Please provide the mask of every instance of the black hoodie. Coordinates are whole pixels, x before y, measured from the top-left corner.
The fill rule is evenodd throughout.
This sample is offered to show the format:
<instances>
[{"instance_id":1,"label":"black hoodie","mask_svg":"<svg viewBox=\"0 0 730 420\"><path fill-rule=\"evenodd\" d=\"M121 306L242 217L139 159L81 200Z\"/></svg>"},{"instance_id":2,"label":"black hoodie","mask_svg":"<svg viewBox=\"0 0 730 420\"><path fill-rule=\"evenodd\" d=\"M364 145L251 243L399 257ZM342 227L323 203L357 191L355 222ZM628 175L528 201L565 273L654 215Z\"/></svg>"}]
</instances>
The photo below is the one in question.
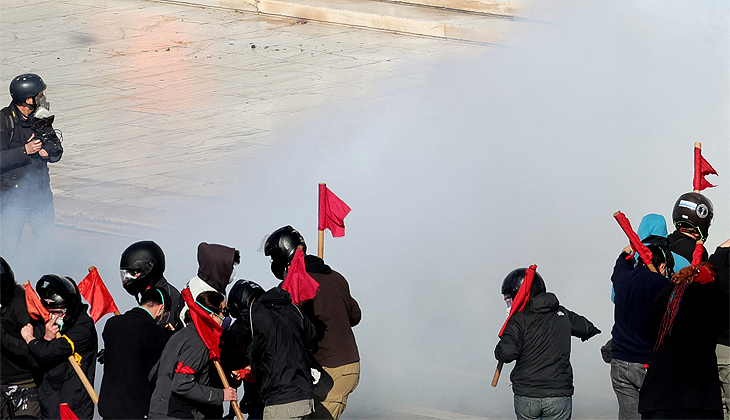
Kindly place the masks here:
<instances>
[{"instance_id":1,"label":"black hoodie","mask_svg":"<svg viewBox=\"0 0 730 420\"><path fill-rule=\"evenodd\" d=\"M574 390L572 369L570 364L571 336L579 337L584 341L601 332L589 320L564 308L553 293L548 292L532 297L523 310L514 314L510 319L495 350L495 358L505 363L517 360L510 377L515 395L536 398L571 396Z\"/></svg>"}]
</instances>

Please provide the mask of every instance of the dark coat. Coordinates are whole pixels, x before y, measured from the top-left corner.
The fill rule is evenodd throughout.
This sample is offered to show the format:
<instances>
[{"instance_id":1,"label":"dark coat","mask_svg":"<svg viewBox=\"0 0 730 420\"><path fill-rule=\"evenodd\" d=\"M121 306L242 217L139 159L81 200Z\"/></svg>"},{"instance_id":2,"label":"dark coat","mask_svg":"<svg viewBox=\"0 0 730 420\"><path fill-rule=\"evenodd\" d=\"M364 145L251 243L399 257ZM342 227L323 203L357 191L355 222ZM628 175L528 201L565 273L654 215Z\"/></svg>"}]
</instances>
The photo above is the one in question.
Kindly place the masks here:
<instances>
[{"instance_id":1,"label":"dark coat","mask_svg":"<svg viewBox=\"0 0 730 420\"><path fill-rule=\"evenodd\" d=\"M717 281L706 284L691 283L686 288L670 333L662 344L652 355L647 373L640 391L638 410L642 413L658 410L692 409L697 410L721 410L720 381L719 381L715 351L718 335L728 329L728 296L720 291ZM648 337L651 343L656 342L660 325L670 296L674 290L674 284L664 290L654 301L648 328Z\"/></svg>"},{"instance_id":2,"label":"dark coat","mask_svg":"<svg viewBox=\"0 0 730 420\"><path fill-rule=\"evenodd\" d=\"M28 346L19 331L31 321L26 305L24 289L16 284L11 298L2 304L0 327L0 384L7 385L26 383L32 379L28 357Z\"/></svg>"},{"instance_id":3,"label":"dark coat","mask_svg":"<svg viewBox=\"0 0 730 420\"><path fill-rule=\"evenodd\" d=\"M63 151L59 141L60 151L50 155L46 160L37 153L27 156L25 149L26 142L34 133L28 121L22 115L15 105L12 104L0 110L0 193L3 203L21 207L43 207L52 201L52 195L50 187L50 178L47 163L60 161ZM45 128L51 132L52 128Z\"/></svg>"},{"instance_id":4,"label":"dark coat","mask_svg":"<svg viewBox=\"0 0 730 420\"><path fill-rule=\"evenodd\" d=\"M81 419L92 419L94 412L94 404L68 359L75 352L82 356L81 367L91 384L94 384L97 350L97 335L93 320L87 313L87 305L83 305L82 312L74 324L67 328L66 324L60 333L74 343L73 348L70 342L62 337L47 341L43 338L45 331L45 325L40 325L35 328L35 339L28 344L31 366L42 377L38 390L42 418L60 419L59 403L68 403L71 410Z\"/></svg>"},{"instance_id":5,"label":"dark coat","mask_svg":"<svg viewBox=\"0 0 730 420\"><path fill-rule=\"evenodd\" d=\"M302 310L314 325L317 331L318 343L318 350L315 356L317 360L322 366L334 368L359 361L359 353L352 327L356 326L361 320L361 310L356 300L351 296L348 282L341 274L333 270L319 258L308 254L305 258L306 270L319 284L319 288L314 298L302 304Z\"/></svg>"},{"instance_id":6,"label":"dark coat","mask_svg":"<svg viewBox=\"0 0 730 420\"><path fill-rule=\"evenodd\" d=\"M723 292L730 295L730 248L726 247L718 247L714 253L709 257L709 261L717 268L718 272L717 280L719 285ZM730 346L730 331L727 330L720 334L717 342L726 346ZM730 319L730 313L725 312L725 317Z\"/></svg>"},{"instance_id":7,"label":"dark coat","mask_svg":"<svg viewBox=\"0 0 730 420\"><path fill-rule=\"evenodd\" d=\"M274 288L259 296L252 304L249 312L250 326L245 333L252 340L248 346L249 356L255 380L260 390L260 394L266 406L311 399L314 395L310 366L310 353L317 351L316 334L314 327L309 321L291 301L291 295L282 289Z\"/></svg>"},{"instance_id":8,"label":"dark coat","mask_svg":"<svg viewBox=\"0 0 730 420\"><path fill-rule=\"evenodd\" d=\"M98 410L102 418L119 419L144 419L148 412L153 389L153 385L148 379L148 374L160 357L169 337L167 333L144 308L137 307L127 311L124 315L112 317L107 321L103 331L105 368L100 388Z\"/></svg>"},{"instance_id":9,"label":"dark coat","mask_svg":"<svg viewBox=\"0 0 730 420\"><path fill-rule=\"evenodd\" d=\"M209 352L196 330L193 323L190 324L172 336L167 343L158 362L151 371L148 377L155 385L150 403L149 418L190 418L201 419L212 406L218 406L223 404L223 390L211 387L210 382L210 363Z\"/></svg>"},{"instance_id":10,"label":"dark coat","mask_svg":"<svg viewBox=\"0 0 730 420\"><path fill-rule=\"evenodd\" d=\"M669 284L669 280L660 274L651 271L643 264L634 269L632 262L625 259L629 255L623 252L618 258L611 278L615 293L614 325L612 331L612 358L629 362L645 364L649 362L652 352L653 343L649 342L646 336L648 322L651 311L653 301Z\"/></svg>"},{"instance_id":11,"label":"dark coat","mask_svg":"<svg viewBox=\"0 0 730 420\"><path fill-rule=\"evenodd\" d=\"M570 396L574 393L572 368L570 364L571 336L579 337L584 341L600 332L589 320L564 308L553 293L548 292L532 297L523 310L514 314L509 320L495 349L495 358L505 363L517 360L510 377L515 395L538 398Z\"/></svg>"}]
</instances>

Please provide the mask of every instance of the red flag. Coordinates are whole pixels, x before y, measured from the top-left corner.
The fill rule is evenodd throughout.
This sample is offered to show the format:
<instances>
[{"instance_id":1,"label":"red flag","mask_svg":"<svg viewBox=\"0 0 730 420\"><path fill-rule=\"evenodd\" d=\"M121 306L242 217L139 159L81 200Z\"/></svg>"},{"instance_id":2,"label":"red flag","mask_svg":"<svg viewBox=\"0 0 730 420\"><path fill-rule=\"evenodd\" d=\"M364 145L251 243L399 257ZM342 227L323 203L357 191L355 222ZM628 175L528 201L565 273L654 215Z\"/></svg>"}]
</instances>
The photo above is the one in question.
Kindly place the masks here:
<instances>
[{"instance_id":1,"label":"red flag","mask_svg":"<svg viewBox=\"0 0 730 420\"><path fill-rule=\"evenodd\" d=\"M60 416L61 420L79 420L79 419L75 414L69 407L67 403L61 403L60 406Z\"/></svg>"},{"instance_id":2,"label":"red flag","mask_svg":"<svg viewBox=\"0 0 730 420\"><path fill-rule=\"evenodd\" d=\"M118 309L112 297L98 273L96 267L93 267L88 274L78 285L79 290L81 294L91 307L89 313L94 322L97 322L100 318L109 313L118 312Z\"/></svg>"},{"instance_id":3,"label":"red flag","mask_svg":"<svg viewBox=\"0 0 730 420\"><path fill-rule=\"evenodd\" d=\"M209 316L210 313L196 302L193 298L189 288L185 288L181 293L183 298L189 309L194 326L198 334L201 338L208 349L211 359L220 359L220 338L223 328Z\"/></svg>"},{"instance_id":4,"label":"red flag","mask_svg":"<svg viewBox=\"0 0 730 420\"><path fill-rule=\"evenodd\" d=\"M341 237L345 235L345 230L344 219L352 209L325 186L327 184L319 183L319 211L318 230L322 231L328 228L334 237Z\"/></svg>"},{"instance_id":5,"label":"red flag","mask_svg":"<svg viewBox=\"0 0 730 420\"><path fill-rule=\"evenodd\" d=\"M716 171L702 155L699 147L695 146L694 153L694 178L693 183L695 191L701 191L707 188L714 187L716 186L707 181L704 177L707 175L712 174L717 175Z\"/></svg>"},{"instance_id":6,"label":"red flag","mask_svg":"<svg viewBox=\"0 0 730 420\"><path fill-rule=\"evenodd\" d=\"M296 248L295 254L289 267L286 278L282 284L282 288L291 294L293 303L297 305L301 302L311 299L316 295L319 285L306 271L303 252L300 248Z\"/></svg>"},{"instance_id":7,"label":"red flag","mask_svg":"<svg viewBox=\"0 0 730 420\"><path fill-rule=\"evenodd\" d=\"M30 281L26 281L23 286L25 291L25 297L26 301L27 309L31 317L37 320L42 320L47 323L50 318L50 313L42 304L39 297L35 291L32 287Z\"/></svg>"},{"instance_id":8,"label":"red flag","mask_svg":"<svg viewBox=\"0 0 730 420\"><path fill-rule=\"evenodd\" d=\"M692 255L692 263L690 263L694 266L698 266L701 262L704 250L703 244L701 241L697 241L695 248Z\"/></svg>"},{"instance_id":9,"label":"red flag","mask_svg":"<svg viewBox=\"0 0 730 420\"><path fill-rule=\"evenodd\" d=\"M506 327L509 320L514 314L524 309L530 298L530 293L533 280L537 265L533 264L527 270L523 281L512 303L509 315L498 335L501 337Z\"/></svg>"},{"instance_id":10,"label":"red flag","mask_svg":"<svg viewBox=\"0 0 730 420\"><path fill-rule=\"evenodd\" d=\"M630 242L632 249L637 252L647 266L651 264L652 258L652 254L648 247L641 242L637 234L633 230L629 221L622 212L619 211L614 213L614 217L626 234Z\"/></svg>"}]
</instances>

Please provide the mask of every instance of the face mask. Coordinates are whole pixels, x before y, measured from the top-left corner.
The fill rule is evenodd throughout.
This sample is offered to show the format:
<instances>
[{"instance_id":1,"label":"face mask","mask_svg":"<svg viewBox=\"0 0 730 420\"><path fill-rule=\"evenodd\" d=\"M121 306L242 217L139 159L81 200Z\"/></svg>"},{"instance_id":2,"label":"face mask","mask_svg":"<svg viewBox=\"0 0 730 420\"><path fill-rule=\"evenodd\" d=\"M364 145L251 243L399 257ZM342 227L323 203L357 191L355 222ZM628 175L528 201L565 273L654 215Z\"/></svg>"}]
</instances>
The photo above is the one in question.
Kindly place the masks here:
<instances>
[{"instance_id":1,"label":"face mask","mask_svg":"<svg viewBox=\"0 0 730 420\"><path fill-rule=\"evenodd\" d=\"M230 316L226 316L223 320L222 324L221 325L224 330L225 330L229 329L232 323L232 319Z\"/></svg>"},{"instance_id":2,"label":"face mask","mask_svg":"<svg viewBox=\"0 0 730 420\"><path fill-rule=\"evenodd\" d=\"M235 280L236 274L235 268L233 268L229 279L228 284L232 283Z\"/></svg>"},{"instance_id":3,"label":"face mask","mask_svg":"<svg viewBox=\"0 0 730 420\"><path fill-rule=\"evenodd\" d=\"M511 298L507 298L505 299L506 307L506 314L509 315L513 301L513 299Z\"/></svg>"},{"instance_id":4,"label":"face mask","mask_svg":"<svg viewBox=\"0 0 730 420\"><path fill-rule=\"evenodd\" d=\"M45 108L46 110L50 110L50 103L47 99L45 95L45 91L43 91L36 96L35 101L36 104L38 108Z\"/></svg>"}]
</instances>

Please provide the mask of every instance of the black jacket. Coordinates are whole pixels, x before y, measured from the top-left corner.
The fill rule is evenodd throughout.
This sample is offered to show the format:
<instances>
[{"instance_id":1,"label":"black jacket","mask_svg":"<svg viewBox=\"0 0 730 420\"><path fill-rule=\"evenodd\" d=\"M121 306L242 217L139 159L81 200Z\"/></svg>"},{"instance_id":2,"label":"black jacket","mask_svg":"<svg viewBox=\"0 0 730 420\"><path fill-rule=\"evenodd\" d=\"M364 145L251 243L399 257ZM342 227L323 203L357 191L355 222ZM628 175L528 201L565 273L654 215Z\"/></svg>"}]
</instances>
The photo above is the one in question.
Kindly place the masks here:
<instances>
[{"instance_id":1,"label":"black jacket","mask_svg":"<svg viewBox=\"0 0 730 420\"><path fill-rule=\"evenodd\" d=\"M727 295L721 292L717 281L706 284L692 283L686 287L670 333L662 344L652 355L647 373L640 391L638 410L642 413L658 410L686 409L691 410L721 410L721 391L715 352L718 335L728 329L728 302ZM664 290L654 301L650 320L648 326L648 337L651 343L655 343L668 300L674 290L674 284Z\"/></svg>"},{"instance_id":2,"label":"black jacket","mask_svg":"<svg viewBox=\"0 0 730 420\"><path fill-rule=\"evenodd\" d=\"M32 379L28 357L28 346L20 334L22 327L31 322L26 305L24 289L16 284L11 298L2 303L0 327L0 384L7 385L26 383ZM2 300L5 301L5 295Z\"/></svg>"},{"instance_id":3,"label":"black jacket","mask_svg":"<svg viewBox=\"0 0 730 420\"><path fill-rule=\"evenodd\" d=\"M100 388L98 410L102 418L119 419L143 419L147 415L153 388L152 384L148 379L148 374L160 357L169 337L167 333L144 308L137 307L127 311L124 315L112 317L107 321L103 331L105 368Z\"/></svg>"},{"instance_id":4,"label":"black jacket","mask_svg":"<svg viewBox=\"0 0 730 420\"><path fill-rule=\"evenodd\" d=\"M194 324L190 323L184 328L173 335L167 343L161 357L148 376L149 380L155 384L153 393L151 398L148 418L190 418L201 419L212 406L219 406L223 404L223 390L211 387L210 380L210 362L209 351L195 329Z\"/></svg>"},{"instance_id":5,"label":"black jacket","mask_svg":"<svg viewBox=\"0 0 730 420\"><path fill-rule=\"evenodd\" d=\"M611 278L615 293L614 325L612 331L612 358L629 362L645 364L649 362L652 352L653 343L650 343L646 337L647 325L651 311L653 301L669 284L669 280L660 274L650 271L643 263L634 269L632 262L625 260L628 254L622 253L618 258Z\"/></svg>"},{"instance_id":6,"label":"black jacket","mask_svg":"<svg viewBox=\"0 0 730 420\"><path fill-rule=\"evenodd\" d=\"M497 360L507 363L517 360L510 377L515 395L537 398L571 396L574 390L572 369L570 364L571 336L579 337L584 341L601 332L589 320L560 306L557 298L553 293L547 292L532 297L523 310L514 314L510 319L494 351Z\"/></svg>"},{"instance_id":7,"label":"black jacket","mask_svg":"<svg viewBox=\"0 0 730 420\"><path fill-rule=\"evenodd\" d=\"M667 240L669 250L687 260L690 265L692 262L692 257L696 244L696 240L677 230L668 235ZM708 261L708 255L707 250L703 248L703 253L701 261ZM675 266L675 272L684 267Z\"/></svg>"},{"instance_id":8,"label":"black jacket","mask_svg":"<svg viewBox=\"0 0 730 420\"><path fill-rule=\"evenodd\" d=\"M709 261L717 268L718 272L717 280L720 288L725 294L730 295L730 248L726 247L718 247L713 254L709 257ZM718 339L718 343L726 346L730 346L730 331L726 330L721 333ZM730 313L726 312L725 317L730 319Z\"/></svg>"},{"instance_id":9,"label":"black jacket","mask_svg":"<svg viewBox=\"0 0 730 420\"><path fill-rule=\"evenodd\" d=\"M69 327L65 325L61 333L66 336L68 340L62 337L47 341L43 338L45 331L45 325L40 325L35 328L35 339L28 343L31 367L39 373L42 377L38 390L42 418L60 419L59 403L68 403L71 410L81 419L92 419L94 412L94 404L68 359L74 351L82 356L81 367L90 382L94 384L97 350L97 335L93 320L87 313L87 305L83 305L82 312L74 324Z\"/></svg>"},{"instance_id":10,"label":"black jacket","mask_svg":"<svg viewBox=\"0 0 730 420\"><path fill-rule=\"evenodd\" d=\"M253 373L260 390L260 394L266 406L311 399L314 397L309 357L317 349L315 328L291 301L291 294L277 287L266 292L253 302L249 311L249 327L246 333L252 340L248 348Z\"/></svg>"},{"instance_id":11,"label":"black jacket","mask_svg":"<svg viewBox=\"0 0 730 420\"><path fill-rule=\"evenodd\" d=\"M362 316L360 307L356 300L351 296L348 282L341 274L333 270L319 258L308 254L305 258L306 271L320 284L315 297L301 305L302 310L316 328L318 340L318 349L315 357L321 365L333 368L356 362L360 360L358 349L352 327L358 325Z\"/></svg>"},{"instance_id":12,"label":"black jacket","mask_svg":"<svg viewBox=\"0 0 730 420\"><path fill-rule=\"evenodd\" d=\"M37 153L27 156L24 145L34 132L30 126L29 122L20 112L15 105L12 104L0 110L0 192L3 202L19 206L37 207L44 206L52 201L52 195L50 187L50 178L47 163L60 161L63 151L59 141L60 151L49 155L45 160ZM51 132L52 128L45 128Z\"/></svg>"}]
</instances>

